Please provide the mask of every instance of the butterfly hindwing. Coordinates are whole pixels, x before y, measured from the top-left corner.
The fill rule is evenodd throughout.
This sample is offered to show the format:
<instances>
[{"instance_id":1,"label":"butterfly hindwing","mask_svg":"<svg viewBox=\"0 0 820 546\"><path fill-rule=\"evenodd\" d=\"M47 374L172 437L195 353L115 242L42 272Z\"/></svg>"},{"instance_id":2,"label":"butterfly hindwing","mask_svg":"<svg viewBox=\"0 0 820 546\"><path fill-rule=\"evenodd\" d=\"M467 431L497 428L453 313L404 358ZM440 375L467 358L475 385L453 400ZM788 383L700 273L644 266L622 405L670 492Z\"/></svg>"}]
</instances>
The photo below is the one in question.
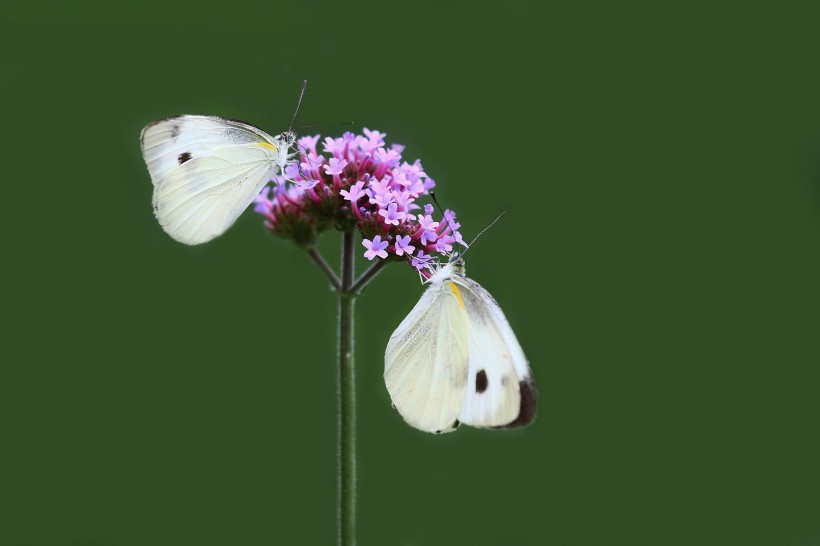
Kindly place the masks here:
<instances>
[{"instance_id":1,"label":"butterfly hindwing","mask_svg":"<svg viewBox=\"0 0 820 546\"><path fill-rule=\"evenodd\" d=\"M536 393L533 377L525 356L517 339L501 309L490 294L476 282L468 278L458 275L451 277L460 290L469 324L467 386L459 421L469 425L482 428L514 428L529 425L536 417Z\"/></svg>"},{"instance_id":2,"label":"butterfly hindwing","mask_svg":"<svg viewBox=\"0 0 820 546\"><path fill-rule=\"evenodd\" d=\"M142 152L154 186L154 212L163 229L176 240L191 245L203 243L223 233L249 205L276 172L281 161L280 150L276 140L252 125L219 117L184 115L159 120L145 127L141 135Z\"/></svg>"}]
</instances>

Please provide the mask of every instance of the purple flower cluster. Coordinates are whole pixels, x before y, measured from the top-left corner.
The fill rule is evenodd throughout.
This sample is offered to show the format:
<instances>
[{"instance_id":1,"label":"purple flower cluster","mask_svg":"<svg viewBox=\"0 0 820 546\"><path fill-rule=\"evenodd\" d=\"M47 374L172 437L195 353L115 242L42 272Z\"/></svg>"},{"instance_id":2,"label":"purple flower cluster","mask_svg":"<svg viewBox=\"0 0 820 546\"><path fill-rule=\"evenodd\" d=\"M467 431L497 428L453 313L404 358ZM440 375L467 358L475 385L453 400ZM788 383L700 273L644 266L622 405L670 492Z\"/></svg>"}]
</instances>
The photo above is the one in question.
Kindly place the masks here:
<instances>
[{"instance_id":1,"label":"purple flower cluster","mask_svg":"<svg viewBox=\"0 0 820 546\"><path fill-rule=\"evenodd\" d=\"M344 230L356 227L362 234L365 258L372 260L376 258L405 261L427 276L433 264L437 254L451 253L454 242L465 246L453 211L445 210L442 218L435 220L432 204L421 206L415 200L429 193L436 184L424 171L419 160L409 163L401 159L404 146L394 144L386 149L383 132L364 129L364 136L347 132L340 138L326 137L322 143L323 156L317 152L320 135L302 137L298 142L300 160L285 167L284 176L274 176L271 186L266 186L255 200L255 211L266 218L266 226L270 231L292 239L305 247L314 244L317 233L333 227Z\"/></svg>"}]
</instances>

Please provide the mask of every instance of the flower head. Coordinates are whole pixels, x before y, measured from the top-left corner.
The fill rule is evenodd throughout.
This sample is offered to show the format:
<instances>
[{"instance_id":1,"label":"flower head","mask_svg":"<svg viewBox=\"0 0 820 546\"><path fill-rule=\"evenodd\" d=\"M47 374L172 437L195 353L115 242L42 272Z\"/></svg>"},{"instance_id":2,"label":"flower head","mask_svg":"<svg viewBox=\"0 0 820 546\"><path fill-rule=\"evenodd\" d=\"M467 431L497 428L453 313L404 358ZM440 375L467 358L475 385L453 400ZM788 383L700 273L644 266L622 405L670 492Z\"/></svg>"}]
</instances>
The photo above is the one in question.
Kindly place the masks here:
<instances>
[{"instance_id":1,"label":"flower head","mask_svg":"<svg viewBox=\"0 0 820 546\"><path fill-rule=\"evenodd\" d=\"M436 183L426 174L419 159L411 162L401 158L405 146L385 143L386 134L375 130L363 129L363 136L347 132L340 138L317 135L301 137L298 142L299 159L291 163L254 199L255 211L265 217L267 229L307 246L313 245L319 232L335 227L342 230L356 229L360 232L367 259L403 260L428 276L439 254L452 252L454 243L464 244L454 212L448 210L438 216L430 203L420 205L417 201L429 193Z\"/></svg>"}]
</instances>

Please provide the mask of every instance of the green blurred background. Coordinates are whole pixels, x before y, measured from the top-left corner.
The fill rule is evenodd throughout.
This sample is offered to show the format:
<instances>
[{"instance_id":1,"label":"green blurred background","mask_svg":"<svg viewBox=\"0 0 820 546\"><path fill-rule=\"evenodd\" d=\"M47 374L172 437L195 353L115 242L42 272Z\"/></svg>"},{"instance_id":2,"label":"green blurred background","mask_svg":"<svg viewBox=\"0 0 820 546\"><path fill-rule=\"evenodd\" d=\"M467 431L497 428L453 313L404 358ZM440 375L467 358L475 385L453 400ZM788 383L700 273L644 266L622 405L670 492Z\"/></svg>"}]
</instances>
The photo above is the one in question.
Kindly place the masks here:
<instances>
[{"instance_id":1,"label":"green blurred background","mask_svg":"<svg viewBox=\"0 0 820 546\"><path fill-rule=\"evenodd\" d=\"M389 335L423 291L410 268L393 265L371 285L357 307L361 545L820 545L820 285L820 10L815 2L371 2L149 2L24 2L4 4L0 20L3 126L0 342L0 545L198 545L332 544L335 536L335 302L321 275L298 248L265 232L257 215L246 213L227 234L207 245L190 249L169 239L150 212L151 185L138 150L139 130L154 118L179 113L215 114L249 120L274 133L287 128L302 78L310 80L299 121L330 124L322 132L340 135L344 119L387 132L438 181L442 205L456 209L469 239L503 210L509 214L482 238L468 258L468 272L502 304L531 362L540 390L540 416L532 428L508 433L464 429L441 438L414 431L392 409L382 380L383 352ZM338 259L336 233L322 240L329 260Z\"/></svg>"}]
</instances>

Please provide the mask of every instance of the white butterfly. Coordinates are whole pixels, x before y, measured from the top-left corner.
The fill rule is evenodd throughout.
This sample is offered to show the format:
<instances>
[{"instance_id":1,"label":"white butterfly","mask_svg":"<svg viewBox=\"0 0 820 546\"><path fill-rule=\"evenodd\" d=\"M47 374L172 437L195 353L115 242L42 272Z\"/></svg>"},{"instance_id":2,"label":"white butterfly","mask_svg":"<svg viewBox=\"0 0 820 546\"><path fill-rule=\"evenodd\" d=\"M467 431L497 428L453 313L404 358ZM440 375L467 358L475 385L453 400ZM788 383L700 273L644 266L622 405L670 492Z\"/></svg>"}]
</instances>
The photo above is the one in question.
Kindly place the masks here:
<instances>
[{"instance_id":1,"label":"white butterfly","mask_svg":"<svg viewBox=\"0 0 820 546\"><path fill-rule=\"evenodd\" d=\"M454 431L461 423L482 428L514 428L526 426L536 418L537 394L533 377L524 353L502 311L491 295L476 282L466 277L463 258L457 257L436 271L429 281L430 285L416 305L391 336L386 350L384 379L394 405L408 424L423 431L438 433Z\"/></svg>"},{"instance_id":2,"label":"white butterfly","mask_svg":"<svg viewBox=\"0 0 820 546\"><path fill-rule=\"evenodd\" d=\"M295 140L295 133L288 131L273 138L257 127L244 122L212 116L180 115L154 121L143 129L140 137L142 153L154 186L153 203L154 213L163 229L175 240L190 245L201 244L219 236L230 227L275 174L281 174L293 154L288 153Z\"/></svg>"}]
</instances>

